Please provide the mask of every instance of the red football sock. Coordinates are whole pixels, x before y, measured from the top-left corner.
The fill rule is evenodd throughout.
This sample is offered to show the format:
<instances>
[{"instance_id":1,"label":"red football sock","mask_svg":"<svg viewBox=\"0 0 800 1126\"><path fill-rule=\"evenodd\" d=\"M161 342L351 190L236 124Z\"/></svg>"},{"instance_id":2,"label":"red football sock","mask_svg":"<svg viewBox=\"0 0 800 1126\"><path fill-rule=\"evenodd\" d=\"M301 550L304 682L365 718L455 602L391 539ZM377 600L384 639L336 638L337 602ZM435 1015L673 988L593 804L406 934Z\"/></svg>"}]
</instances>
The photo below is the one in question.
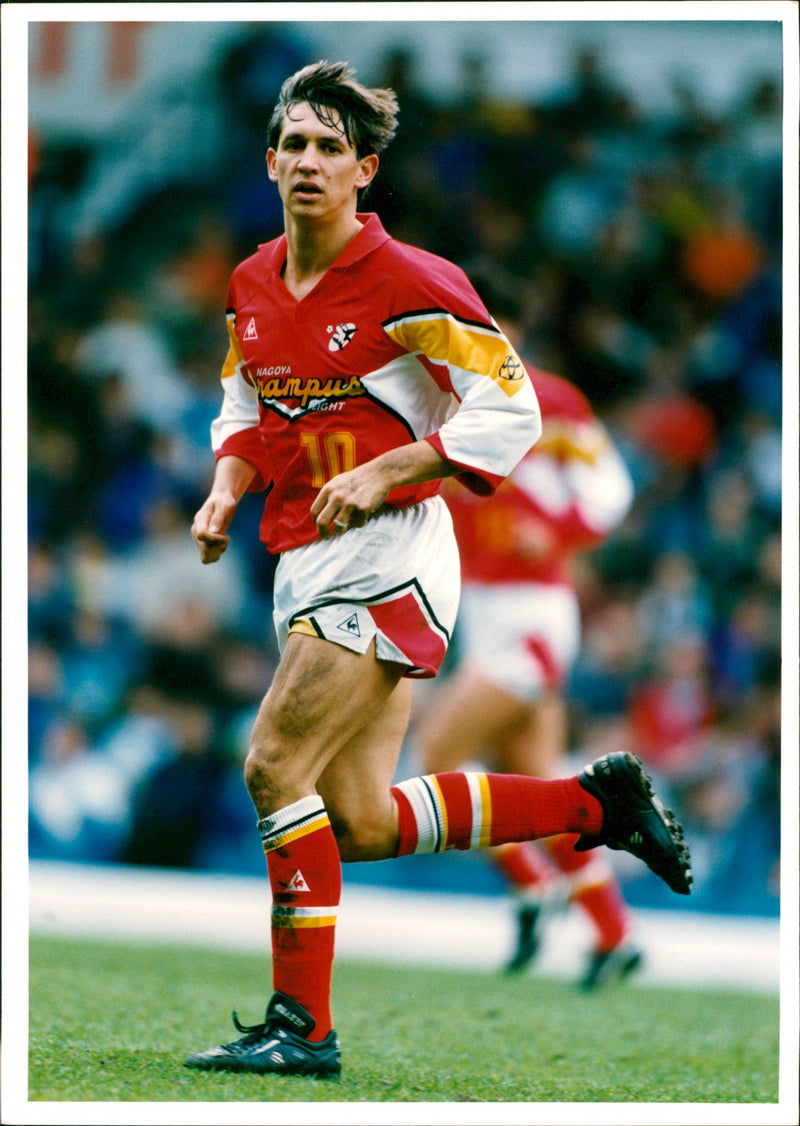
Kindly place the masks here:
<instances>
[{"instance_id":1,"label":"red football sock","mask_svg":"<svg viewBox=\"0 0 800 1126\"><path fill-rule=\"evenodd\" d=\"M533 891L549 887L556 878L553 866L530 841L500 846L491 853L492 860L516 891Z\"/></svg>"},{"instance_id":2,"label":"red football sock","mask_svg":"<svg viewBox=\"0 0 800 1126\"><path fill-rule=\"evenodd\" d=\"M273 963L273 987L302 1004L317 1023L308 1040L322 1040L331 1030L331 982L334 952L334 935L342 884L341 863L337 845L322 799L312 794L260 821L259 826L266 854L273 897L271 928Z\"/></svg>"},{"instance_id":3,"label":"red football sock","mask_svg":"<svg viewBox=\"0 0 800 1126\"><path fill-rule=\"evenodd\" d=\"M535 839L563 832L597 835L601 830L603 814L600 803L581 786L577 778L543 780L526 776L471 772L450 772L409 779L391 788L398 806L400 833L397 855L437 852L452 848L465 850Z\"/></svg>"},{"instance_id":4,"label":"red football sock","mask_svg":"<svg viewBox=\"0 0 800 1126\"><path fill-rule=\"evenodd\" d=\"M603 951L611 950L621 943L632 929L630 913L604 850L593 850L586 852L575 852L573 846L577 837L573 835L558 835L548 838L543 844L545 849L554 862L567 877L570 899L581 906L589 916L597 935L597 949Z\"/></svg>"}]
</instances>

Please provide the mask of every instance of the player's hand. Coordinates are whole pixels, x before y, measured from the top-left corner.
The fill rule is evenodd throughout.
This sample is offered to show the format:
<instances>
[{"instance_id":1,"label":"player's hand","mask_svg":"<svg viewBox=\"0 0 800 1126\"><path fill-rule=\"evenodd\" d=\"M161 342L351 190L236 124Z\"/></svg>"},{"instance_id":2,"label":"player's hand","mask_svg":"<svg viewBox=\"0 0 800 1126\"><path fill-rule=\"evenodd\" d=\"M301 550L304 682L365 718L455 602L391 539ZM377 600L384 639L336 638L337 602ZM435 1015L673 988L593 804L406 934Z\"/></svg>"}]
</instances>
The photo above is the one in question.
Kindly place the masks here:
<instances>
[{"instance_id":1,"label":"player's hand","mask_svg":"<svg viewBox=\"0 0 800 1126\"><path fill-rule=\"evenodd\" d=\"M195 515L191 530L192 537L199 552L203 564L215 563L226 550L231 539L226 530L235 514L236 504L231 500L211 495Z\"/></svg>"},{"instance_id":2,"label":"player's hand","mask_svg":"<svg viewBox=\"0 0 800 1126\"><path fill-rule=\"evenodd\" d=\"M323 486L311 507L311 514L323 539L342 534L350 528L363 526L371 514L384 503L390 489L385 474L374 461L338 475Z\"/></svg>"}]
</instances>

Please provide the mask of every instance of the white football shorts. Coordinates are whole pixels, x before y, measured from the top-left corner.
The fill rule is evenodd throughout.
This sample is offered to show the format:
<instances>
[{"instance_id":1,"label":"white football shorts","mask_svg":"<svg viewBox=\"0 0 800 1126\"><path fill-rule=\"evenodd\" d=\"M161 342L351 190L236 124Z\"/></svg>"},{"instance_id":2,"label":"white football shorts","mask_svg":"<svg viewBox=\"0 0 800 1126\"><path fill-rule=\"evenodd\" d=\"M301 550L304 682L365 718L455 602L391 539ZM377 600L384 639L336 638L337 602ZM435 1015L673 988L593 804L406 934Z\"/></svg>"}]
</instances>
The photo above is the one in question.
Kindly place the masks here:
<instances>
[{"instance_id":1,"label":"white football shorts","mask_svg":"<svg viewBox=\"0 0 800 1126\"><path fill-rule=\"evenodd\" d=\"M578 656L580 645L580 611L575 593L567 586L524 583L503 584L470 584L463 589L458 619L457 644L460 661L467 661L489 681L521 700L534 703L546 690L560 691L567 672Z\"/></svg>"},{"instance_id":2,"label":"white football shorts","mask_svg":"<svg viewBox=\"0 0 800 1126\"><path fill-rule=\"evenodd\" d=\"M313 541L281 555L274 581L274 623L281 652L291 631L310 634L363 653L375 638L377 658L407 664L406 677L435 677L447 650L458 609L460 589L460 563L450 513L441 497L435 496L412 506L383 513L335 538Z\"/></svg>"}]
</instances>

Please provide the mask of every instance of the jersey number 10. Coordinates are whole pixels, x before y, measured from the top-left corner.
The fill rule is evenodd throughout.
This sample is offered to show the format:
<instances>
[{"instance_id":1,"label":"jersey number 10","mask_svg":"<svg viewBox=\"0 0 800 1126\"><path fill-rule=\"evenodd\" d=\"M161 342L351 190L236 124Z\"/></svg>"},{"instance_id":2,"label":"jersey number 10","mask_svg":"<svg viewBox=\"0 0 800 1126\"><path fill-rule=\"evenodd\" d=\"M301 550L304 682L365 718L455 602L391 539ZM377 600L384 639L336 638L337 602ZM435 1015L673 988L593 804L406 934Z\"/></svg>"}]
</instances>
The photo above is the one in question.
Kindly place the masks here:
<instances>
[{"instance_id":1,"label":"jersey number 10","mask_svg":"<svg viewBox=\"0 0 800 1126\"><path fill-rule=\"evenodd\" d=\"M319 434L306 432L301 434L300 440L308 455L311 469L311 483L313 487L320 488L329 480L341 473L351 470L356 467L355 438L351 432L330 432L322 438Z\"/></svg>"}]
</instances>

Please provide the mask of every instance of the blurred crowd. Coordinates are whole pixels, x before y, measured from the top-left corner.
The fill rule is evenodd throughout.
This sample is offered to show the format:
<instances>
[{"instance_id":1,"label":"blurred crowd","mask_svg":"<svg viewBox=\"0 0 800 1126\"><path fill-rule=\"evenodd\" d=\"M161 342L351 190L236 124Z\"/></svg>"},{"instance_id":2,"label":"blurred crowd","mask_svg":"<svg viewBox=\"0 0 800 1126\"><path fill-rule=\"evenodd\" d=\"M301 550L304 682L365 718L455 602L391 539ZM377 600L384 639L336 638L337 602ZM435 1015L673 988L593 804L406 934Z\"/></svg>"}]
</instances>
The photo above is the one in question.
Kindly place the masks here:
<instances>
[{"instance_id":1,"label":"blurred crowd","mask_svg":"<svg viewBox=\"0 0 800 1126\"><path fill-rule=\"evenodd\" d=\"M625 747L642 756L684 821L694 851L696 908L768 914L778 912L781 546L781 91L770 79L757 82L723 112L711 113L686 80L676 81L662 112L646 111L606 73L600 53L579 48L561 86L532 102L494 98L480 52L462 59L461 92L444 104L423 93L413 54L398 49L362 80L398 91L401 125L363 208L377 211L390 234L455 260L466 270L496 316L512 322L526 359L573 380L588 396L625 457L637 489L633 510L611 542L581 560L577 581L585 622L583 651L568 684L574 753L582 759ZM209 130L202 161L190 157L203 142L202 120L187 118L195 142L161 179L134 174L112 211L78 223L102 181L135 161L136 152L30 133L28 397L30 852L35 857L246 871L263 869L241 768L251 721L277 661L271 623L272 561L258 543L259 496L245 497L224 562L202 568L188 531L214 471L208 430L220 404L219 371L226 349L225 290L234 263L282 230L280 203L264 167L266 121L282 77L316 57L291 29L265 26L234 44L182 99L225 127ZM633 903L660 902L652 885L631 872L625 892Z\"/></svg>"}]
</instances>

